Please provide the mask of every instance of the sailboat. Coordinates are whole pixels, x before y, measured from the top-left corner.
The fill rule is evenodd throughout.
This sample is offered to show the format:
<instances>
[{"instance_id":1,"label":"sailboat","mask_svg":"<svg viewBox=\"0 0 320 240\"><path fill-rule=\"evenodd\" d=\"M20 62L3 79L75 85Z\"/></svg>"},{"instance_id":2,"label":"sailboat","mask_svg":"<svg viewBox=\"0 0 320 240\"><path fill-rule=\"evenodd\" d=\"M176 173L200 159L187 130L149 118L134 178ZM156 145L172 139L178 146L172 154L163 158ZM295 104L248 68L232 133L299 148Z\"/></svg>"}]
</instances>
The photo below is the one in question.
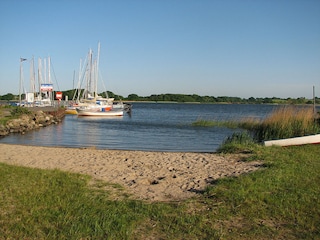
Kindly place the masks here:
<instances>
[{"instance_id":1,"label":"sailboat","mask_svg":"<svg viewBox=\"0 0 320 240\"><path fill-rule=\"evenodd\" d=\"M53 104L53 84L51 80L51 70L50 72L51 64L51 59L49 56L47 59L43 59L44 67L44 78L43 80L42 71L42 60L40 57L38 60L38 75L39 89L39 93L35 100L35 105L38 106L52 106Z\"/></svg>"},{"instance_id":2,"label":"sailboat","mask_svg":"<svg viewBox=\"0 0 320 240\"><path fill-rule=\"evenodd\" d=\"M34 56L30 61L30 91L28 92L25 91L24 86L23 77L22 62L28 60L24 58L20 58L20 76L19 99L19 106L34 107L34 106L38 107L53 106L54 101L53 100L53 83L51 82L50 65L50 57L43 59L45 68L43 73L42 67L42 63L43 63L41 58L38 59L38 89L36 86L36 77L34 63ZM21 91L22 87L24 90L24 100L21 99ZM44 80L43 78L44 75Z\"/></svg>"},{"instance_id":3,"label":"sailboat","mask_svg":"<svg viewBox=\"0 0 320 240\"><path fill-rule=\"evenodd\" d=\"M96 58L94 60L92 51L90 48L87 58L86 63L81 75L79 72L79 83L82 75L85 80L86 86L81 99L79 99L80 95L81 84L79 85L78 92L78 96L75 108L77 112L78 116L123 116L124 108L114 108L113 105L114 98L108 98L107 93L105 98L97 94L97 89L99 74L98 68L99 64L100 46L100 41L98 44L98 53ZM82 68L80 63L80 73Z\"/></svg>"}]
</instances>

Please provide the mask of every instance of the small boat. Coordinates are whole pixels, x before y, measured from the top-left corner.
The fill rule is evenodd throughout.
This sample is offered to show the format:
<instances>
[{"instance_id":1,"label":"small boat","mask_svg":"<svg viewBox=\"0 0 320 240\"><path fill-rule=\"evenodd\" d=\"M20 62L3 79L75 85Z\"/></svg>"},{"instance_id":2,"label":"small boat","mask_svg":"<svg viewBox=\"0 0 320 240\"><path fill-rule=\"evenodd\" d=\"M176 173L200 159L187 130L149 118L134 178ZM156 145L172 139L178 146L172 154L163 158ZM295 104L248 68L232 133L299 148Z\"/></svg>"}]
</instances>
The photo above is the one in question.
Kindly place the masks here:
<instances>
[{"instance_id":1,"label":"small boat","mask_svg":"<svg viewBox=\"0 0 320 240\"><path fill-rule=\"evenodd\" d=\"M69 114L76 115L77 114L77 110L75 109L78 107L74 106L68 106L65 110L65 114Z\"/></svg>"},{"instance_id":2,"label":"small boat","mask_svg":"<svg viewBox=\"0 0 320 240\"><path fill-rule=\"evenodd\" d=\"M103 98L97 95L90 101L88 101L79 105L76 109L78 116L123 116L124 109L122 108L114 108L113 102L113 98Z\"/></svg>"},{"instance_id":3,"label":"small boat","mask_svg":"<svg viewBox=\"0 0 320 240\"><path fill-rule=\"evenodd\" d=\"M102 107L98 108L91 108L85 107L83 108L79 107L81 108L76 108L76 109L78 116L90 116L109 117L122 117L123 115L123 110L121 109L115 109Z\"/></svg>"},{"instance_id":4,"label":"small boat","mask_svg":"<svg viewBox=\"0 0 320 240\"><path fill-rule=\"evenodd\" d=\"M264 144L266 146L274 146L272 145L281 146L295 146L309 144L320 144L320 134L315 134L317 135L313 135L298 137L284 139L265 141Z\"/></svg>"},{"instance_id":5,"label":"small boat","mask_svg":"<svg viewBox=\"0 0 320 240\"><path fill-rule=\"evenodd\" d=\"M65 107L65 114L68 114L77 115L77 110L75 109L79 107L79 103L71 102L70 104Z\"/></svg>"}]
</instances>

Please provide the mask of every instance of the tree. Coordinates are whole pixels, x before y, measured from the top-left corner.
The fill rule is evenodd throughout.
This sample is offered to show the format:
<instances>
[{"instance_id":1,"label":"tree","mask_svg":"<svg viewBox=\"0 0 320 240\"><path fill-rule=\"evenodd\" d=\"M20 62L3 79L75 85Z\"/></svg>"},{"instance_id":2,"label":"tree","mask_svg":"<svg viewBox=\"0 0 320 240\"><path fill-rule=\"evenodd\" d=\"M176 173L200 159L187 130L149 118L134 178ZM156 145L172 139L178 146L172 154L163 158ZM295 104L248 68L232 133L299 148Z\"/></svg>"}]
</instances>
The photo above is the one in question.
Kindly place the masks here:
<instances>
[{"instance_id":1,"label":"tree","mask_svg":"<svg viewBox=\"0 0 320 240\"><path fill-rule=\"evenodd\" d=\"M134 101L135 101L139 100L139 96L136 94L129 94L127 100Z\"/></svg>"},{"instance_id":2,"label":"tree","mask_svg":"<svg viewBox=\"0 0 320 240\"><path fill-rule=\"evenodd\" d=\"M13 94L9 93L7 93L7 94L0 97L1 100L7 100L8 101L16 99L15 98L15 96Z\"/></svg>"}]
</instances>

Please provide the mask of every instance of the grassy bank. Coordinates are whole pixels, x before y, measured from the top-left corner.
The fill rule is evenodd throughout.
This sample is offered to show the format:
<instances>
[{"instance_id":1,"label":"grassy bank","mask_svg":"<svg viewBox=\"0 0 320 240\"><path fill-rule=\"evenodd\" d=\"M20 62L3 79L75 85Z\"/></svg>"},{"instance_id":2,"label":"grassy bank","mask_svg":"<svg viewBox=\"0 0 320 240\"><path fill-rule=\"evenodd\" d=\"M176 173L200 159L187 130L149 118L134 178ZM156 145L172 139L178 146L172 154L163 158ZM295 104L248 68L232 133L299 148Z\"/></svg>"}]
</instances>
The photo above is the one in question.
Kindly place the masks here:
<instances>
[{"instance_id":1,"label":"grassy bank","mask_svg":"<svg viewBox=\"0 0 320 240\"><path fill-rule=\"evenodd\" d=\"M128 199L120 186L94 181L87 176L62 172L57 170L41 170L0 164L0 238L7 239L188 239L320 239L320 177L319 173L320 165L320 147L315 145L285 148L274 147L268 148L257 146L245 158L263 160L264 166L261 170L236 178L230 178L214 181L205 191L196 198L181 202L167 203L150 203Z\"/></svg>"}]
</instances>

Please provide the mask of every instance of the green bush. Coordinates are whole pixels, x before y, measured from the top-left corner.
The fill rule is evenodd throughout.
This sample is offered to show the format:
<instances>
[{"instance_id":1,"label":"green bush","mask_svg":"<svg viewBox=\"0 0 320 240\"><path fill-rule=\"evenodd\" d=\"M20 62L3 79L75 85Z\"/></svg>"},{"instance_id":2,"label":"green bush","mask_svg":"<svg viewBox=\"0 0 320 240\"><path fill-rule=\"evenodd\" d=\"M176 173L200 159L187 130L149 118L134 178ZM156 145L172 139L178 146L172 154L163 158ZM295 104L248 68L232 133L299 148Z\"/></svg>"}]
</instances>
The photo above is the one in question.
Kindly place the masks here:
<instances>
[{"instance_id":1,"label":"green bush","mask_svg":"<svg viewBox=\"0 0 320 240\"><path fill-rule=\"evenodd\" d=\"M32 112L26 108L20 107L15 107L10 111L12 116L15 117L21 116L23 114L29 114Z\"/></svg>"},{"instance_id":2,"label":"green bush","mask_svg":"<svg viewBox=\"0 0 320 240\"><path fill-rule=\"evenodd\" d=\"M247 131L243 131L241 132L236 132L234 133L226 139L224 141L221 146L217 149L217 152L222 153L253 153L258 146L258 145L254 140L251 134Z\"/></svg>"}]
</instances>

